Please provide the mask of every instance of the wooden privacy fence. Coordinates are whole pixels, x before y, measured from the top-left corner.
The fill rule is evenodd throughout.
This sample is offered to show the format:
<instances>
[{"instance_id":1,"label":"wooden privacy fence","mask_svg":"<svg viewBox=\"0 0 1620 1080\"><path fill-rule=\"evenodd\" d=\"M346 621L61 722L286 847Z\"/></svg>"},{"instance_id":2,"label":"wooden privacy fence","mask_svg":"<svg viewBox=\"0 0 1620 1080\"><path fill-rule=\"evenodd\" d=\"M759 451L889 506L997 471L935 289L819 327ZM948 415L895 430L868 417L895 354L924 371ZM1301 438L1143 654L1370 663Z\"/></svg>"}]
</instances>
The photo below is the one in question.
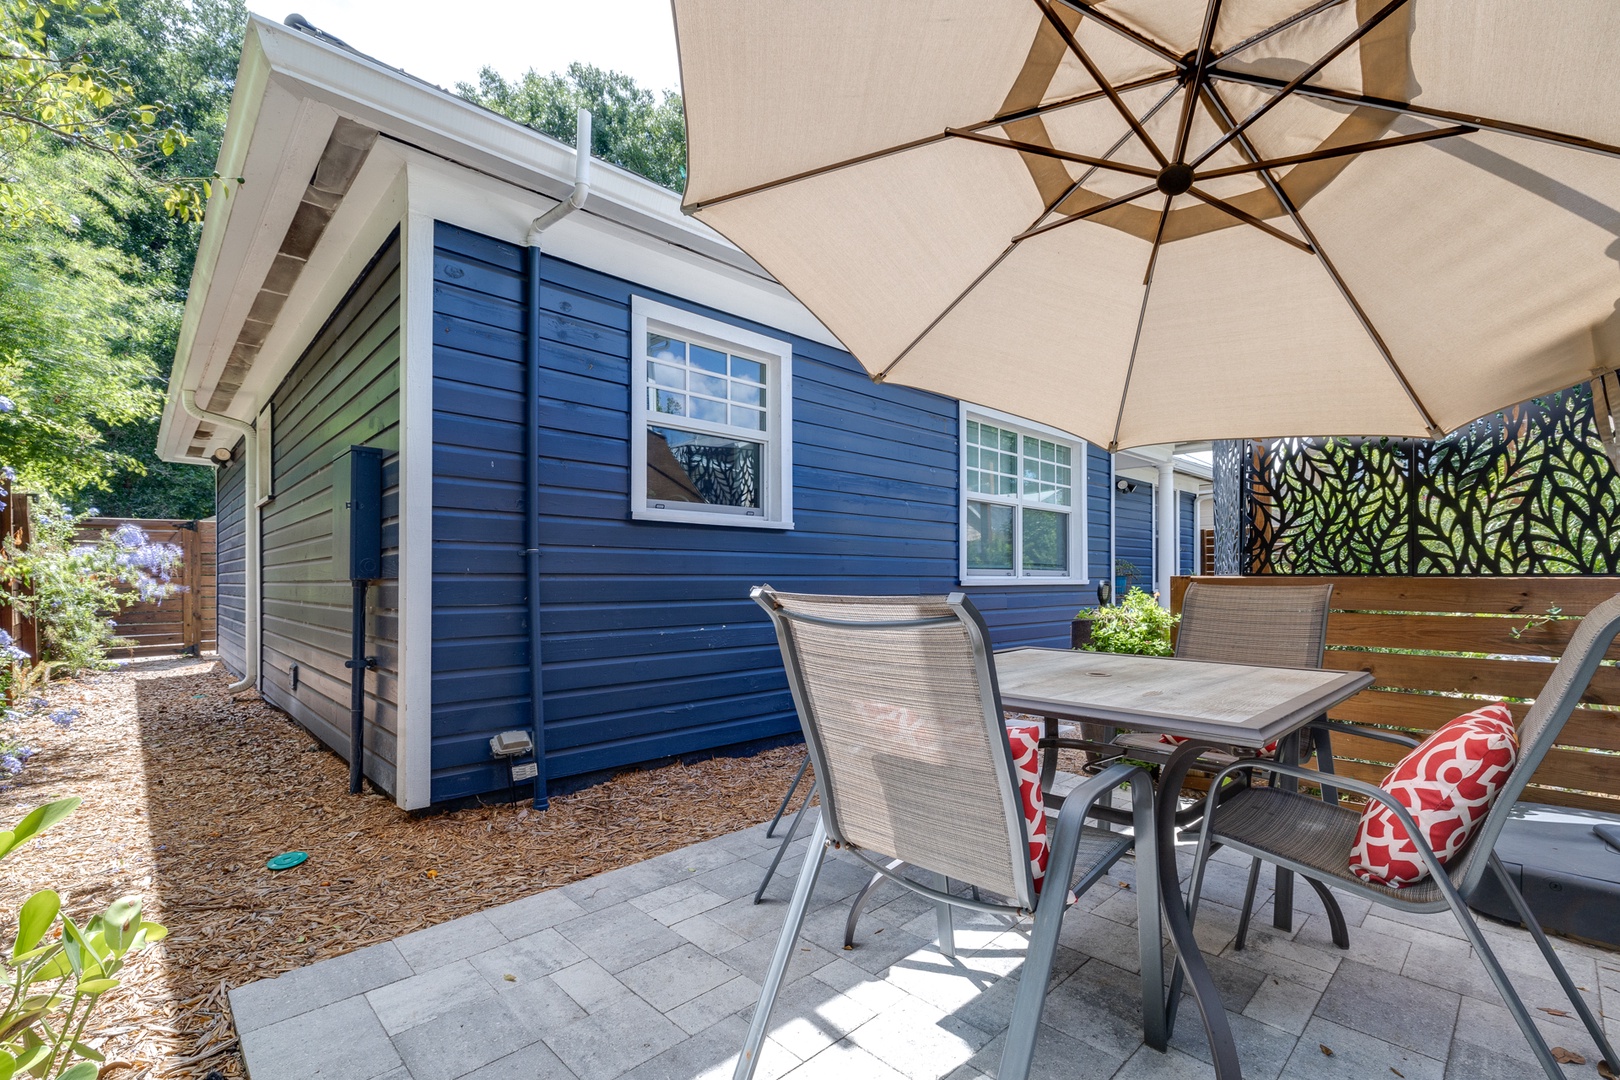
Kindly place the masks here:
<instances>
[{"instance_id":1,"label":"wooden privacy fence","mask_svg":"<svg viewBox=\"0 0 1620 1080\"><path fill-rule=\"evenodd\" d=\"M22 587L8 584L0 595L0 628L7 632L15 644L31 657L38 657L37 629L33 620L25 616L13 600ZM32 539L31 497L25 493L12 493L4 498L5 506L0 511L0 537L9 537L21 548L26 548Z\"/></svg>"},{"instance_id":2,"label":"wooden privacy fence","mask_svg":"<svg viewBox=\"0 0 1620 1080\"><path fill-rule=\"evenodd\" d=\"M1327 638L1326 667L1372 672L1376 684L1333 710L1332 719L1408 730L1421 737L1454 717L1487 702L1505 699L1518 721L1541 690L1582 615L1620 591L1620 578L1578 576L1498 577L1262 576L1174 578L1171 607L1179 613L1188 582L1266 587L1331 582L1334 586ZM1620 813L1620 666L1620 645L1610 652L1554 748L1535 774L1525 797L1534 801ZM1339 772L1377 783L1402 752L1394 744L1335 735L1333 744Z\"/></svg>"},{"instance_id":3,"label":"wooden privacy fence","mask_svg":"<svg viewBox=\"0 0 1620 1080\"><path fill-rule=\"evenodd\" d=\"M122 518L89 518L74 537L77 542L94 542L125 524L133 524L144 530L152 542L174 544L182 549L182 565L176 583L182 589L165 600L137 602L116 617L118 635L135 643L130 647L113 651L113 656L132 657L212 651L217 649L216 527L215 519L193 520Z\"/></svg>"}]
</instances>

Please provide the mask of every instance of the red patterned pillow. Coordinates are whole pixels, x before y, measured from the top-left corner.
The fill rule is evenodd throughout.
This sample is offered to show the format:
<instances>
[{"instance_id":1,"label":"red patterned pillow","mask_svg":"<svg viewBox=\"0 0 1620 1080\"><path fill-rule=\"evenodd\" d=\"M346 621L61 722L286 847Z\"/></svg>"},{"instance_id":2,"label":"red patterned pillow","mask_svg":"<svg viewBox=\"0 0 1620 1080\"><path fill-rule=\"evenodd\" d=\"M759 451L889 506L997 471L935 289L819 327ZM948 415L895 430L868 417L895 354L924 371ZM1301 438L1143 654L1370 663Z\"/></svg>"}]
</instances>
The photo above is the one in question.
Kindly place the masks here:
<instances>
[{"instance_id":1,"label":"red patterned pillow","mask_svg":"<svg viewBox=\"0 0 1620 1080\"><path fill-rule=\"evenodd\" d=\"M1518 743L1510 711L1499 702L1455 718L1428 737L1387 774L1379 785L1406 809L1443 865L1456 854L1482 823L1517 761ZM1349 861L1349 870L1364 881L1397 888L1419 882L1430 874L1408 832L1390 808L1370 800L1361 817Z\"/></svg>"},{"instance_id":2,"label":"red patterned pillow","mask_svg":"<svg viewBox=\"0 0 1620 1080\"><path fill-rule=\"evenodd\" d=\"M1043 725L1039 723L1017 722L1007 724L1007 733L1027 826L1030 865L1036 892L1040 892L1049 857L1044 800L1040 785L1040 766L1038 742L1043 733Z\"/></svg>"}]
</instances>

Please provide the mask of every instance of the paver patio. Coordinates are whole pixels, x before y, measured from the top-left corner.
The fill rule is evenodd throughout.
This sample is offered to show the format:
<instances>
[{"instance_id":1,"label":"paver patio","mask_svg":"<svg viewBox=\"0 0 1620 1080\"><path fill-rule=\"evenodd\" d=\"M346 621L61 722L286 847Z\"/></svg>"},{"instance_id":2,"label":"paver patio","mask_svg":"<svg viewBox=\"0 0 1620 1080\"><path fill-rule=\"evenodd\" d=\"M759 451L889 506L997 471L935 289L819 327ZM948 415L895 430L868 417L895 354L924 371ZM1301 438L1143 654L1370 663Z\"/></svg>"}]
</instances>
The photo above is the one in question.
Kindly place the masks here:
<instances>
[{"instance_id":1,"label":"paver patio","mask_svg":"<svg viewBox=\"0 0 1620 1080\"><path fill-rule=\"evenodd\" d=\"M236 989L230 1000L251 1080L688 1080L729 1077L778 934L799 858L789 858L762 906L750 900L775 846L759 826ZM1491 1080L1540 1076L1527 1047L1450 915L1407 916L1340 895L1352 932L1349 952L1333 949L1316 897L1302 889L1292 935L1272 929L1270 900L1257 913L1246 951L1231 950L1248 863L1230 850L1213 860L1197 930L1231 1017L1247 1078ZM958 911L958 958L947 961L933 945L933 910L892 884L875 893L852 952L840 948L848 900L868 877L852 859L835 854L823 872L800 947L777 1007L758 1077L850 1080L972 1080L995 1072L1029 929ZM1089 1080L1210 1076L1202 1030L1189 999L1167 1054L1143 1047L1136 1008L1134 864L1128 858L1066 918L1032 1076ZM1566 1003L1526 932L1481 920L1550 1043L1587 1057L1568 1074L1595 1076L1596 1050L1576 1018L1550 1013ZM1620 1038L1620 954L1559 940L1566 966Z\"/></svg>"}]
</instances>

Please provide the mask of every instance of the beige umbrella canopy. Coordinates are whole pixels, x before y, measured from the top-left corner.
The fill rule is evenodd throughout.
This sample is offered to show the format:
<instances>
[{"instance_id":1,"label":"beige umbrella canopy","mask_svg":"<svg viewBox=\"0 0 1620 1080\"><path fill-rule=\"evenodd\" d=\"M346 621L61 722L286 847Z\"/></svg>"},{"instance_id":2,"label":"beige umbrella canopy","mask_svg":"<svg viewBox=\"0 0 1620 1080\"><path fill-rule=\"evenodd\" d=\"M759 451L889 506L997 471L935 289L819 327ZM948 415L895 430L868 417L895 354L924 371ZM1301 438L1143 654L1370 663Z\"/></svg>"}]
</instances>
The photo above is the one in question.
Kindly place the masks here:
<instances>
[{"instance_id":1,"label":"beige umbrella canopy","mask_svg":"<svg viewBox=\"0 0 1620 1080\"><path fill-rule=\"evenodd\" d=\"M1620 84L1609 75L1620 40L1620 4L1612 0L790 0L674 0L689 137L688 210L747 250L822 319L876 378L925 388L1052 424L1111 448L1210 438L1342 434L1436 435L1503 406L1620 367Z\"/></svg>"}]
</instances>

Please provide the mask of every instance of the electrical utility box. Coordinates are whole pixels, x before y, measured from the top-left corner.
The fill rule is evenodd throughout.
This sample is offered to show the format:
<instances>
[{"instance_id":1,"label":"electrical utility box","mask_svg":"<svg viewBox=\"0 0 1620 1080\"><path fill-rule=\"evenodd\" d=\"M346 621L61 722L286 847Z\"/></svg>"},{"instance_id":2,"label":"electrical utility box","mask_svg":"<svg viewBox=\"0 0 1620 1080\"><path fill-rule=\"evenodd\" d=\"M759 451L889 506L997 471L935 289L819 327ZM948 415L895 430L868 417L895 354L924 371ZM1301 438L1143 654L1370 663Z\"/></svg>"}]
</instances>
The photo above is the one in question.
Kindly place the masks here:
<instances>
[{"instance_id":1,"label":"electrical utility box","mask_svg":"<svg viewBox=\"0 0 1620 1080\"><path fill-rule=\"evenodd\" d=\"M334 459L332 476L334 577L356 581L376 580L382 576L382 469L385 453L382 449L357 445L346 449Z\"/></svg>"}]
</instances>

